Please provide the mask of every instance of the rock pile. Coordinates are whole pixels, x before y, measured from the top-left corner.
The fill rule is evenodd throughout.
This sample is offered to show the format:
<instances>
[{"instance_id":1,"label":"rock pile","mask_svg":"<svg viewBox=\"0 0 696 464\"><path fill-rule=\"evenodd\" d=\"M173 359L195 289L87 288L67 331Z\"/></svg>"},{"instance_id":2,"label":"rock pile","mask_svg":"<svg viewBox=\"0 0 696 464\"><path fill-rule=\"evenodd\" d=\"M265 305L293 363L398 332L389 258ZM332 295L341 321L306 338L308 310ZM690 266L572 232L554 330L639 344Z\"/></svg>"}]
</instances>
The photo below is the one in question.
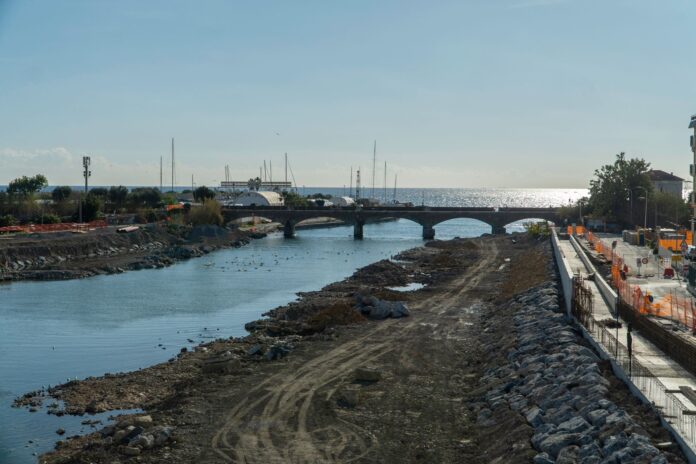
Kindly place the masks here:
<instances>
[{"instance_id":1,"label":"rock pile","mask_svg":"<svg viewBox=\"0 0 696 464\"><path fill-rule=\"evenodd\" d=\"M502 415L521 414L532 429L531 443L536 451L533 462L537 464L568 463L668 463L667 459L651 442L648 434L623 409L607 399L609 382L603 376L599 368L597 355L583 344L566 319L560 306L558 292L553 282L516 296L512 304L515 310L513 319L516 342L507 350L506 363L499 367L487 369L480 381L486 392L481 402L475 404L478 426L493 427Z\"/></svg>"},{"instance_id":2,"label":"rock pile","mask_svg":"<svg viewBox=\"0 0 696 464\"><path fill-rule=\"evenodd\" d=\"M388 318L399 318L409 316L409 311L404 302L382 300L373 296L365 296L359 293L355 295L357 306L361 313L371 319L380 320Z\"/></svg>"},{"instance_id":3,"label":"rock pile","mask_svg":"<svg viewBox=\"0 0 696 464\"><path fill-rule=\"evenodd\" d=\"M141 416L133 416L123 419L116 424L105 427L99 432L105 446L112 446L116 447L119 453L128 456L136 456L141 454L143 450L146 450L167 445L173 438L174 427L154 425L152 417L148 415Z\"/></svg>"}]
</instances>

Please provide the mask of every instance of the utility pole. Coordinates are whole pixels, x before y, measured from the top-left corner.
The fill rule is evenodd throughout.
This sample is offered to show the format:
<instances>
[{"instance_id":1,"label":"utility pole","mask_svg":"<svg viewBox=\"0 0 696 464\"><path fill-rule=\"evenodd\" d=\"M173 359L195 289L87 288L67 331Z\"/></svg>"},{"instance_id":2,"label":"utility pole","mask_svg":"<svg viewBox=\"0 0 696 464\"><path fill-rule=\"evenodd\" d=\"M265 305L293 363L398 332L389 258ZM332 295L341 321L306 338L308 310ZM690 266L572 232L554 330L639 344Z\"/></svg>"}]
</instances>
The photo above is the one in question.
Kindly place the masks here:
<instances>
[{"instance_id":1,"label":"utility pole","mask_svg":"<svg viewBox=\"0 0 696 464\"><path fill-rule=\"evenodd\" d=\"M692 216L691 223L692 245L696 246L695 222L696 220L696 115L692 115L689 128L694 130L694 133L691 137L691 146L693 154L693 163L690 170L692 177L692 192L691 196Z\"/></svg>"}]
</instances>

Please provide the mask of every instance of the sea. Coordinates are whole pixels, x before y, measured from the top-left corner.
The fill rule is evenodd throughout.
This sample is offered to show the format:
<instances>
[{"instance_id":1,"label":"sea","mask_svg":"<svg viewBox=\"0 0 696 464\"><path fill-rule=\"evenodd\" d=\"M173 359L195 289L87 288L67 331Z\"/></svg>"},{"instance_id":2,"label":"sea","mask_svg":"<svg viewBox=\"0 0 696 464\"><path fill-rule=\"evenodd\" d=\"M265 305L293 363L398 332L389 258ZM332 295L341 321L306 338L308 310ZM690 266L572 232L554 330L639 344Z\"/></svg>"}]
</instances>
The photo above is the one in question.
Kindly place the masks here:
<instances>
[{"instance_id":1,"label":"sea","mask_svg":"<svg viewBox=\"0 0 696 464\"><path fill-rule=\"evenodd\" d=\"M280 234L272 234L239 249L222 250L163 269L144 270L77 280L48 282L23 282L0 284L0 464L36 464L38 454L51 450L60 437L55 430L63 428L66 436L92 432L92 427L80 423L86 419L97 419L107 424L112 413L89 417L56 417L43 408L36 412L11 407L13 399L27 392L73 379L138 369L168 360L181 350L216 338L245 335L244 323L261 317L265 311L295 300L298 292L314 290L351 275L356 269L381 259L388 259L407 249L422 245L420 225L406 220L365 225L363 240L353 240L351 226L320 229L298 229L297 238L286 239ZM365 189L365 196L436 206L546 207L567 205L588 194L586 189L404 189L393 190ZM436 225L436 238L473 237L490 232L490 226L472 219L456 219ZM299 188L299 193L350 194L344 188ZM508 232L525 231L522 222L509 225Z\"/></svg>"}]
</instances>

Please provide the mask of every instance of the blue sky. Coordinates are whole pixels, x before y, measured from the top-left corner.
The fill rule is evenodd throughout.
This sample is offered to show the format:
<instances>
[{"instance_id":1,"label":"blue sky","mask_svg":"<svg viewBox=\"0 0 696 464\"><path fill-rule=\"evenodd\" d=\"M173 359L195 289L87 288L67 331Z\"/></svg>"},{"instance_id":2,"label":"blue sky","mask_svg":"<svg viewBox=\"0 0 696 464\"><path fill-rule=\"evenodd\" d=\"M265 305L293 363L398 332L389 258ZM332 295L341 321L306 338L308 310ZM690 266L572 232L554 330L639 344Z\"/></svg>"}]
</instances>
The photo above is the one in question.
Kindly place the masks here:
<instances>
[{"instance_id":1,"label":"blue sky","mask_svg":"<svg viewBox=\"0 0 696 464\"><path fill-rule=\"evenodd\" d=\"M648 159L653 166L686 177L690 160L688 120L696 108L696 61L692 43L696 1L471 0L449 1L212 1L0 0L0 185L22 174L44 173L52 184L80 184L81 155L89 153L94 159L92 184L157 184L160 155L168 164L170 137L176 137L178 184L215 184L223 178L225 164L230 164L233 178L246 179L256 174L264 159L273 161L276 179L280 176L283 153L288 152L298 185L340 186L349 182L350 165L362 167L364 183L369 183L373 140L377 138L380 185L384 160L388 162L389 185L397 171L401 187L585 187L597 166L609 162L619 150Z\"/></svg>"}]
</instances>

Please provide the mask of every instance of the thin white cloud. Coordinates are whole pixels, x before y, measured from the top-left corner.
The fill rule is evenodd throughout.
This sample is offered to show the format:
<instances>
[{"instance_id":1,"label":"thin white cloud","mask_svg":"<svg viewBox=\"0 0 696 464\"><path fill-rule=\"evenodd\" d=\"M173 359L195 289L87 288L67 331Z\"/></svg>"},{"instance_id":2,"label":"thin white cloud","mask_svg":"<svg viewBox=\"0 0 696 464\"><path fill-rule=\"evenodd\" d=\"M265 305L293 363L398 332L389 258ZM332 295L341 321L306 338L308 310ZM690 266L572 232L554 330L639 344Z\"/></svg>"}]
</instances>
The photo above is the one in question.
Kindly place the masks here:
<instances>
[{"instance_id":1,"label":"thin white cloud","mask_svg":"<svg viewBox=\"0 0 696 464\"><path fill-rule=\"evenodd\" d=\"M63 147L56 147L47 149L39 149L31 151L8 148L0 149L0 167L12 164L20 163L24 161L34 163L41 160L52 161L58 161L64 163L71 163L74 158L73 154L67 149Z\"/></svg>"}]
</instances>

